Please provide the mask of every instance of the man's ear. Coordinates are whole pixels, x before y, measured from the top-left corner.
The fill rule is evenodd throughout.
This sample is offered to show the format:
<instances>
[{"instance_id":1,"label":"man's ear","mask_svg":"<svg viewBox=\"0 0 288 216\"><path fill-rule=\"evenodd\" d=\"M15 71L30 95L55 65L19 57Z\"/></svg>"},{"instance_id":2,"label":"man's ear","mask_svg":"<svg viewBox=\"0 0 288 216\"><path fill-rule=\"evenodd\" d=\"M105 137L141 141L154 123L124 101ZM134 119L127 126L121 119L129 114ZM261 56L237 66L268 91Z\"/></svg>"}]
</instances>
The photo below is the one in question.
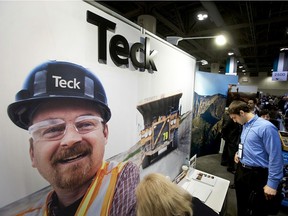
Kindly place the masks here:
<instances>
[{"instance_id":1,"label":"man's ear","mask_svg":"<svg viewBox=\"0 0 288 216\"><path fill-rule=\"evenodd\" d=\"M32 163L32 167L36 168L34 167L36 167L35 162L34 151L33 140L31 137L29 140L30 147L29 150L30 158Z\"/></svg>"},{"instance_id":2,"label":"man's ear","mask_svg":"<svg viewBox=\"0 0 288 216\"><path fill-rule=\"evenodd\" d=\"M244 116L244 111L242 110L240 110L239 114L241 115L239 116Z\"/></svg>"},{"instance_id":3,"label":"man's ear","mask_svg":"<svg viewBox=\"0 0 288 216\"><path fill-rule=\"evenodd\" d=\"M103 128L103 132L105 140L105 144L107 144L108 140L109 131L108 126L106 123Z\"/></svg>"}]
</instances>

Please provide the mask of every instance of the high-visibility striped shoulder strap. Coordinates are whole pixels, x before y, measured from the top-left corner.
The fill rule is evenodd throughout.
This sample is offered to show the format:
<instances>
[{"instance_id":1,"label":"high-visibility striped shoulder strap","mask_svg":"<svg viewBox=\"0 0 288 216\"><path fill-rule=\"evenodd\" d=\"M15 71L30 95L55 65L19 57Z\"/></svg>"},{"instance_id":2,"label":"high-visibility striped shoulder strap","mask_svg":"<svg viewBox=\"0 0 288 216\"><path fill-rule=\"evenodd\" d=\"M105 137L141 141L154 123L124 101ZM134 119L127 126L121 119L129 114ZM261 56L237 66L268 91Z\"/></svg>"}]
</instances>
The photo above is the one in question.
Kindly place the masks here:
<instances>
[{"instance_id":1,"label":"high-visibility striped shoulder strap","mask_svg":"<svg viewBox=\"0 0 288 216\"><path fill-rule=\"evenodd\" d=\"M94 179L82 201L75 215L79 216L88 215L108 215L113 199L113 197L115 190L119 173L121 172L126 163L103 162L101 167L98 171Z\"/></svg>"}]
</instances>

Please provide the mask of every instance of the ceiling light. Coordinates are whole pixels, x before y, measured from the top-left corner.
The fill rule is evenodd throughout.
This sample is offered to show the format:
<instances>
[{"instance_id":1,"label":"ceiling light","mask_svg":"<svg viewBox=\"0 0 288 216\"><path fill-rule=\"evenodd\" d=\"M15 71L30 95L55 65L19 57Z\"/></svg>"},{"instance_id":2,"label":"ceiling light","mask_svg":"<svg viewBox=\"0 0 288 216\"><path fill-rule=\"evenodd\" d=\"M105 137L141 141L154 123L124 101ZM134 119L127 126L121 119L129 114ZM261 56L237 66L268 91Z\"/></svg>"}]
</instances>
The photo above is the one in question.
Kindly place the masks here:
<instances>
[{"instance_id":1,"label":"ceiling light","mask_svg":"<svg viewBox=\"0 0 288 216\"><path fill-rule=\"evenodd\" d=\"M197 15L197 20L202 21L208 18L208 13L205 11L200 11L202 12L198 12Z\"/></svg>"},{"instance_id":2,"label":"ceiling light","mask_svg":"<svg viewBox=\"0 0 288 216\"><path fill-rule=\"evenodd\" d=\"M186 38L175 36L167 36L166 39L168 42L174 45L178 45L178 42L182 40L189 40L206 39L211 39L215 38L215 40L216 44L220 46L225 45L227 41L225 37L222 35L219 35L215 36L211 36L195 37L186 37Z\"/></svg>"},{"instance_id":3,"label":"ceiling light","mask_svg":"<svg viewBox=\"0 0 288 216\"><path fill-rule=\"evenodd\" d=\"M203 59L204 60L197 61L195 62L200 62L202 66L203 65L207 65L208 63L208 61L207 61Z\"/></svg>"},{"instance_id":4,"label":"ceiling light","mask_svg":"<svg viewBox=\"0 0 288 216\"><path fill-rule=\"evenodd\" d=\"M227 42L227 38L226 40L225 36L221 35L216 36L216 39L215 40L217 45L221 46L226 44Z\"/></svg>"}]
</instances>

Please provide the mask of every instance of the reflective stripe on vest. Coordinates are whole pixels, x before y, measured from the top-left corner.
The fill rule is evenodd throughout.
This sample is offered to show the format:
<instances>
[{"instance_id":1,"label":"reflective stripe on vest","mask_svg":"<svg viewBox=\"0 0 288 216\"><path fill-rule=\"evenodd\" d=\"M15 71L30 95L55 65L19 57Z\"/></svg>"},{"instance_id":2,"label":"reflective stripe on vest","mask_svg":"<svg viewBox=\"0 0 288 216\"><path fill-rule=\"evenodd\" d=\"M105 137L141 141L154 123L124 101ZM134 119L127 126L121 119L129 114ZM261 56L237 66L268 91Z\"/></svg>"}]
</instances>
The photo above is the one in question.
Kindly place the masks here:
<instances>
[{"instance_id":1,"label":"reflective stripe on vest","mask_svg":"<svg viewBox=\"0 0 288 216\"><path fill-rule=\"evenodd\" d=\"M80 216L86 215L89 216L101 216L108 215L111 207L117 181L118 175L122 170L126 163L120 163L118 164L114 162L104 162L101 168L98 172L88 191L82 201L75 215Z\"/></svg>"},{"instance_id":2,"label":"reflective stripe on vest","mask_svg":"<svg viewBox=\"0 0 288 216\"><path fill-rule=\"evenodd\" d=\"M103 162L101 167L98 171L93 181L87 191L81 203L78 208L77 212L74 214L77 216L103 216L109 215L109 211L110 211L119 174L122 170L126 164L126 162L122 163L110 162ZM50 192L46 199L41 200L36 206L36 208L32 208L26 211L17 215L33 216L48 216L47 210L47 206L48 202L51 198L52 192Z\"/></svg>"}]
</instances>

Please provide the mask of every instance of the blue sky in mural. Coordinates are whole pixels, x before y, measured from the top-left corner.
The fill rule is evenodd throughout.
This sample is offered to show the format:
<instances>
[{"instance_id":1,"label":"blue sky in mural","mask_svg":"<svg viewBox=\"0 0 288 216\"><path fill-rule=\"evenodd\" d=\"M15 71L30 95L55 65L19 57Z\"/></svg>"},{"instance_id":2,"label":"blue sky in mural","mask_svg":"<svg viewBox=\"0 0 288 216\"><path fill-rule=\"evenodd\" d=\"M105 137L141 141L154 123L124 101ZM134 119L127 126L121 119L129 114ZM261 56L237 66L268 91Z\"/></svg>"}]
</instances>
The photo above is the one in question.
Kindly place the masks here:
<instances>
[{"instance_id":1,"label":"blue sky in mural","mask_svg":"<svg viewBox=\"0 0 288 216\"><path fill-rule=\"evenodd\" d=\"M195 83L195 92L199 95L205 96L210 95L218 94L227 95L228 85L231 84L238 84L238 76L232 75L214 74L216 73L201 72L197 71L199 72L196 72Z\"/></svg>"}]
</instances>

